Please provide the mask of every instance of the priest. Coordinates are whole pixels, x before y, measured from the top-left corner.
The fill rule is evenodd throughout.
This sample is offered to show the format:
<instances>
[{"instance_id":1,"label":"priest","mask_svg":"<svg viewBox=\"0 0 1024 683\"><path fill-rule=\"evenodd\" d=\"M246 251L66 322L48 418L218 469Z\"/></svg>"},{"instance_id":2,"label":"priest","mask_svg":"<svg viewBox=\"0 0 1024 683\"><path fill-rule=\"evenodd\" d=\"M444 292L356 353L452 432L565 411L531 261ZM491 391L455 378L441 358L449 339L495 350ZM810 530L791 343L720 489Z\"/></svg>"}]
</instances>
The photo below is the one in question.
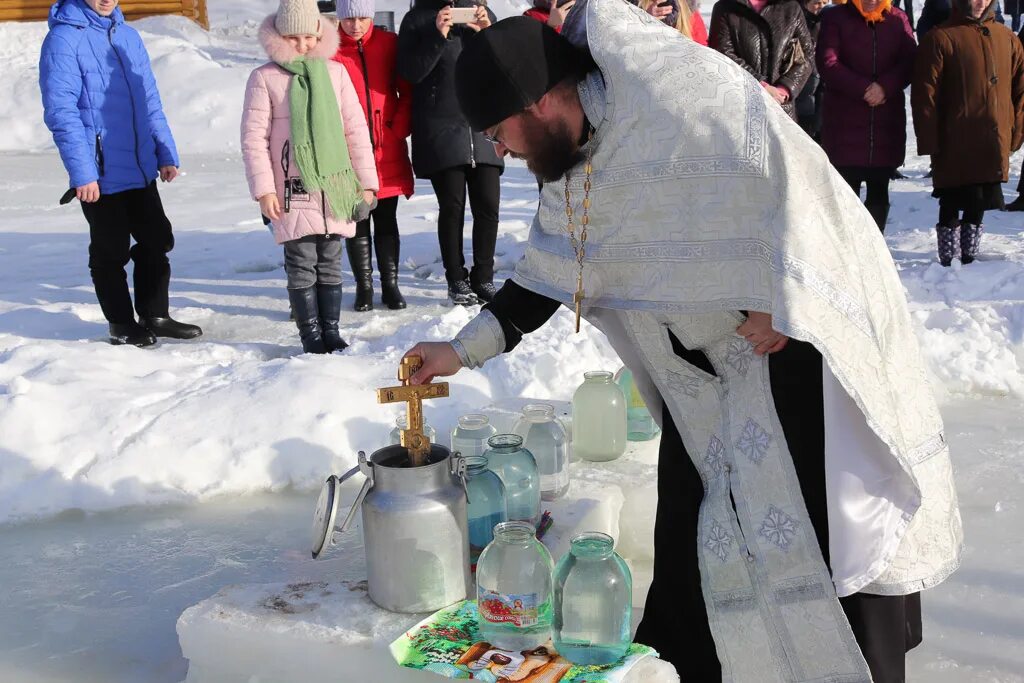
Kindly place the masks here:
<instances>
[{"instance_id":1,"label":"priest","mask_svg":"<svg viewBox=\"0 0 1024 683\"><path fill-rule=\"evenodd\" d=\"M654 646L689 681L903 681L905 653L921 641L920 592L943 581L960 563L962 532L948 451L896 269L870 216L818 147L740 66L688 40L622 0L578 0L560 35L541 23L520 17L500 21L468 41L457 65L458 97L466 119L504 152L523 159L545 184L525 255L495 298L449 343L420 343L408 352L425 361L413 383L477 367L514 347L564 305L605 334L628 367L663 431L659 457L654 578L635 640Z\"/></svg>"}]
</instances>

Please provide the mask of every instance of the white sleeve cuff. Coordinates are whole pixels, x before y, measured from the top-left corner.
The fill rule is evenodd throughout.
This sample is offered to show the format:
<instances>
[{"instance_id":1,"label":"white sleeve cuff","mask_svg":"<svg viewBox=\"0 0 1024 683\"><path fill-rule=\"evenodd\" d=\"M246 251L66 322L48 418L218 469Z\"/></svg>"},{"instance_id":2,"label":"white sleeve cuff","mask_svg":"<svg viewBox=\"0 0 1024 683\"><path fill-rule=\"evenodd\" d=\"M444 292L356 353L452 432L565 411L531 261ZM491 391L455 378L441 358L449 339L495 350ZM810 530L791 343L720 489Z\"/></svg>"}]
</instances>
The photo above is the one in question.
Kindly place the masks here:
<instances>
[{"instance_id":1,"label":"white sleeve cuff","mask_svg":"<svg viewBox=\"0 0 1024 683\"><path fill-rule=\"evenodd\" d=\"M459 356L465 368L480 368L485 362L504 352L506 342L501 325L497 318L489 310L483 310L460 331L451 343L453 348Z\"/></svg>"}]
</instances>

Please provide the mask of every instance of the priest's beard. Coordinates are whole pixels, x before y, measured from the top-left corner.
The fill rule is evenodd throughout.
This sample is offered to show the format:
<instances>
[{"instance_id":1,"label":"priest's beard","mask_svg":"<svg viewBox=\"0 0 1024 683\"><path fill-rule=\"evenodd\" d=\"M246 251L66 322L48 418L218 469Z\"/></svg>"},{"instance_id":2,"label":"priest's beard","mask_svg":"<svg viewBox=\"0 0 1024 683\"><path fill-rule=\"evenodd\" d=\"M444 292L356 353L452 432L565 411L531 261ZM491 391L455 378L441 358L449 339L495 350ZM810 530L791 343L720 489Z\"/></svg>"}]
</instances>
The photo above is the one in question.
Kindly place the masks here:
<instances>
[{"instance_id":1,"label":"priest's beard","mask_svg":"<svg viewBox=\"0 0 1024 683\"><path fill-rule=\"evenodd\" d=\"M523 129L525 139L528 140L528 150L523 154L511 154L515 158L526 160L528 169L544 182L553 182L563 177L571 168L584 161L585 157L569 129L567 122L561 120L545 123L530 111L524 112Z\"/></svg>"}]
</instances>

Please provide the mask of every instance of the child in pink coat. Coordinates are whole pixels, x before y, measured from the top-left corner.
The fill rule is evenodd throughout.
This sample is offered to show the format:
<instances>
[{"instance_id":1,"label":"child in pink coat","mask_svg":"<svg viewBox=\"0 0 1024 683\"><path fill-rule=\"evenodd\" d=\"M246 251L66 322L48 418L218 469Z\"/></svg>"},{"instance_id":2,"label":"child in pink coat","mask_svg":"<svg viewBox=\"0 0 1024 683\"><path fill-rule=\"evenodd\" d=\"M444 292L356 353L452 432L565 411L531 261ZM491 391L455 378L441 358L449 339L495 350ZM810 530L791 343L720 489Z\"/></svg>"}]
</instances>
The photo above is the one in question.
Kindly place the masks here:
<instances>
[{"instance_id":1,"label":"child in pink coat","mask_svg":"<svg viewBox=\"0 0 1024 683\"><path fill-rule=\"evenodd\" d=\"M356 222L365 218L375 205L378 180L366 120L349 76L341 65L330 60L339 48L338 28L331 20L319 14L315 0L282 0L278 13L265 19L258 36L271 61L254 70L247 83L241 129L242 152L251 196L259 202L262 213L271 219L276 242L283 244L290 301L305 353L327 353L347 347L338 330L341 302L341 260L342 238L354 235Z\"/></svg>"}]
</instances>

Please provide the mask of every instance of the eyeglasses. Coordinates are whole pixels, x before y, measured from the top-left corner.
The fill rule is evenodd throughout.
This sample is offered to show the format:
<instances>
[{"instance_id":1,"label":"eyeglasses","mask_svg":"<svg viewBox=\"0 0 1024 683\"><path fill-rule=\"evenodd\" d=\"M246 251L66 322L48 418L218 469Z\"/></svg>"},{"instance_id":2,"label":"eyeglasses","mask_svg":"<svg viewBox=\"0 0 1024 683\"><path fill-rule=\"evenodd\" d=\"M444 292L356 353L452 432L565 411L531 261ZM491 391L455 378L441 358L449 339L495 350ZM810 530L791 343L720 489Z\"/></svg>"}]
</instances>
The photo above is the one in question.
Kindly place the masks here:
<instances>
[{"instance_id":1,"label":"eyeglasses","mask_svg":"<svg viewBox=\"0 0 1024 683\"><path fill-rule=\"evenodd\" d=\"M496 145L501 145L504 143L497 136L497 132L496 129L493 133L483 132L482 134L485 139L489 142Z\"/></svg>"}]
</instances>

